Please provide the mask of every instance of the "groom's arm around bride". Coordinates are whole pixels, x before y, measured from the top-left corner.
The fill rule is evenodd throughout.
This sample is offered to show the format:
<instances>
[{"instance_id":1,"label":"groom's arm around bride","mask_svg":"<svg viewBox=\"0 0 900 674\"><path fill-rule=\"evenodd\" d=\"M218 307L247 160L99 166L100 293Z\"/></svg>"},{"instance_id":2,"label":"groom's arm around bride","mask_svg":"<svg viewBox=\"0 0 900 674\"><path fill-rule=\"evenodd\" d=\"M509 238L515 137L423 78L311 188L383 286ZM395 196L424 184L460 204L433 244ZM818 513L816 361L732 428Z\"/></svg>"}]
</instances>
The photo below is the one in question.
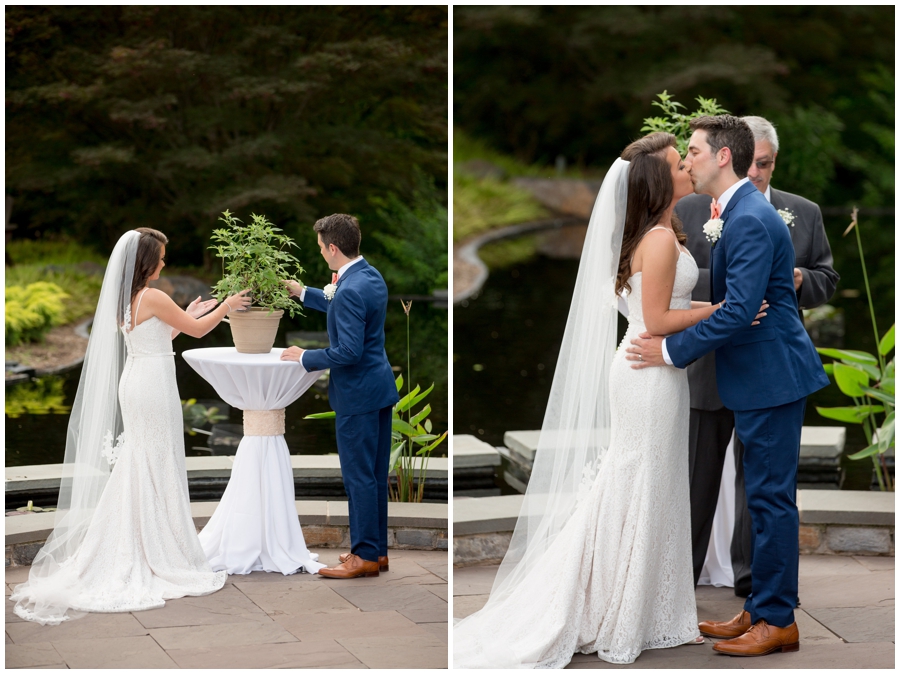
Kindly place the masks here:
<instances>
[{"instance_id":1,"label":"groom's arm around bride","mask_svg":"<svg viewBox=\"0 0 900 674\"><path fill-rule=\"evenodd\" d=\"M387 287L379 272L359 254L360 230L356 218L341 213L318 220L314 227L323 259L335 273L331 284L320 290L289 283L292 294L299 296L305 307L327 313L328 348L304 350L294 346L284 350L281 359L297 361L307 372L330 369L329 402L336 415L336 436L344 485L348 497L351 545L350 555L342 555L343 563L333 569L321 569L318 575L341 578L376 575L387 568L387 537L388 467L391 439L392 406L399 400L393 374L384 349L384 326L387 308Z\"/></svg>"},{"instance_id":2,"label":"groom's arm around bride","mask_svg":"<svg viewBox=\"0 0 900 674\"><path fill-rule=\"evenodd\" d=\"M723 308L696 325L669 337L633 340L628 357L637 368L669 362L682 369L705 354L715 350L717 386L724 405L735 412L736 433L744 445L745 482L748 506L756 533L752 561L753 590L740 616L726 625L740 624L736 638L715 644L716 651L738 655L761 655L778 650L796 650L799 638L793 612L797 596L799 553L799 516L795 500L799 446L806 396L828 384L822 364L800 319L794 276L794 251L789 231L781 217L746 176L754 155L754 138L749 126L736 116L699 117L691 122L692 135L686 160L696 191L717 198L722 228L710 228L714 243L710 256L710 301L726 303ZM699 631L710 636L724 636L717 624L703 622ZM761 325L751 325L764 298L770 305ZM741 634L762 622L754 634Z\"/></svg>"}]
</instances>

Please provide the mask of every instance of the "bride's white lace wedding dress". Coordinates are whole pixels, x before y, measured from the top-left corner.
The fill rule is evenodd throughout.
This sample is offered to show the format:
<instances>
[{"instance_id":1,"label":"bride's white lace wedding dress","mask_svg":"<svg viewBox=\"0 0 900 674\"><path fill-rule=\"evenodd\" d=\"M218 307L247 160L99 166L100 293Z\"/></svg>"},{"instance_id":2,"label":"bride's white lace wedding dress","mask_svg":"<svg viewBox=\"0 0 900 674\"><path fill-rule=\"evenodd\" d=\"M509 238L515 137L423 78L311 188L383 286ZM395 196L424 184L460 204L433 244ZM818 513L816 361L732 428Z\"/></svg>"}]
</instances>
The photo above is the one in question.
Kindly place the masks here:
<instances>
[{"instance_id":1,"label":"bride's white lace wedding dress","mask_svg":"<svg viewBox=\"0 0 900 674\"><path fill-rule=\"evenodd\" d=\"M22 618L52 625L68 619L67 610L94 612L129 612L163 607L166 599L209 594L223 587L228 573L212 571L201 546L191 516L185 461L182 414L172 349L171 327L154 316L129 331L129 317L126 313L125 340L128 354L118 387L124 431L114 444L110 433L104 455L117 459L79 549L49 577L33 578L16 588L10 599L17 602L14 612ZM39 616L33 608L40 607Z\"/></svg>"},{"instance_id":2,"label":"bride's white lace wedding dress","mask_svg":"<svg viewBox=\"0 0 900 674\"><path fill-rule=\"evenodd\" d=\"M692 574L688 463L689 395L686 371L667 366L634 370L625 358L625 347L644 330L641 301L641 272L630 277L628 330L615 356L610 374L611 434L609 446L593 480L586 480L575 511L552 545L507 598L488 604L484 609L457 625L454 631L454 668L562 668L578 653L596 653L604 661L619 664L633 663L643 650L684 645L699 636ZM698 278L697 266L688 253L682 252L678 259L671 303L671 309L690 309L691 291Z\"/></svg>"}]
</instances>

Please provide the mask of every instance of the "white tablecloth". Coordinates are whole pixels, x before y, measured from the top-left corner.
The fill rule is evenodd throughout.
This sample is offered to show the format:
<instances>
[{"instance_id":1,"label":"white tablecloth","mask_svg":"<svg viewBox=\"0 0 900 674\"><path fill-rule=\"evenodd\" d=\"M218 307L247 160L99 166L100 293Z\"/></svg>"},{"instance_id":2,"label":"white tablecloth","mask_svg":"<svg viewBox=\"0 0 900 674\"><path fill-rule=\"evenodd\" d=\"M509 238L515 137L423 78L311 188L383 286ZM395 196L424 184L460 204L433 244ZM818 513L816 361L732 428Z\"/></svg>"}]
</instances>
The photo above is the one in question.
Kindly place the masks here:
<instances>
[{"instance_id":1,"label":"white tablecloth","mask_svg":"<svg viewBox=\"0 0 900 674\"><path fill-rule=\"evenodd\" d=\"M713 585L717 587L734 587L734 577L730 554L730 547L733 535L735 506L735 490L734 433L727 448L724 463L719 493L707 555L698 583L702 585Z\"/></svg>"},{"instance_id":2,"label":"white tablecloth","mask_svg":"<svg viewBox=\"0 0 900 674\"><path fill-rule=\"evenodd\" d=\"M283 435L261 436L245 436L236 451L231 477L221 500L209 522L199 535L202 546L214 570L226 570L230 574L244 574L260 570L290 574L302 569L313 574L325 565L318 563L318 555L309 552L298 520L290 455ZM274 349L268 354L240 354L232 347L187 350L182 354L188 364L213 386L220 397L231 406L244 410L272 410L285 408L311 387L321 373L304 373L297 362L280 360L281 349Z\"/></svg>"}]
</instances>

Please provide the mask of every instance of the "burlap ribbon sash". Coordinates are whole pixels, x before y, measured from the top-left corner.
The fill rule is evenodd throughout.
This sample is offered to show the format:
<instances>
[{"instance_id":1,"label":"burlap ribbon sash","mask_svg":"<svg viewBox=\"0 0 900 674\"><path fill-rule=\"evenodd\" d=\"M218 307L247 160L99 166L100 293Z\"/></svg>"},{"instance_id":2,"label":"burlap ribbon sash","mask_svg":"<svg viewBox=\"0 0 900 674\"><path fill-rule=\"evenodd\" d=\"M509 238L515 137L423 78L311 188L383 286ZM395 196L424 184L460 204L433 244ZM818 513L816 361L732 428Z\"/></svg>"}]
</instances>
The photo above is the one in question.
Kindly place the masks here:
<instances>
[{"instance_id":1,"label":"burlap ribbon sash","mask_svg":"<svg viewBox=\"0 0 900 674\"><path fill-rule=\"evenodd\" d=\"M244 436L272 436L283 435L285 431L285 411L283 408L274 410L244 410L243 415Z\"/></svg>"}]
</instances>

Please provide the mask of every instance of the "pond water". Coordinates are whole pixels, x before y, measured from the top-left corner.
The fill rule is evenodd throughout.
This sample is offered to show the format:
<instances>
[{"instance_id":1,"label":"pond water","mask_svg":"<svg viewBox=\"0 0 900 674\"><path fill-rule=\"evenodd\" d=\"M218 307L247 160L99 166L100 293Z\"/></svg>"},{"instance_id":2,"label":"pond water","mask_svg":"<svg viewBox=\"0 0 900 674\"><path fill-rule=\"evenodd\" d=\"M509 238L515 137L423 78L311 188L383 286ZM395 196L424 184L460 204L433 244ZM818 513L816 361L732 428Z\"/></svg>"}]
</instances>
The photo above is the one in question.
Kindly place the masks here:
<instances>
[{"instance_id":1,"label":"pond water","mask_svg":"<svg viewBox=\"0 0 900 674\"><path fill-rule=\"evenodd\" d=\"M62 375L46 377L7 388L7 413L18 398L33 409L36 403L50 409L6 417L6 466L62 463L69 415L54 408L72 406L81 373L81 367ZM424 388L434 382L435 389L426 400L432 407L431 418L435 432L440 433L448 429L447 309L434 307L427 302L414 302L410 316L410 358L414 384L419 382ZM314 386L286 409L286 442L292 454L328 454L337 452L333 420L303 420L306 415L330 410L326 391ZM180 353L190 349L233 345L229 326L223 322L201 340L179 335L173 342L179 391L181 399L194 398L201 402L218 399L213 388L183 360ZM406 375L406 318L399 300L393 300L389 304L386 325L386 351L396 373ZM294 331L325 331L325 314L308 310L305 317L282 318L275 346L286 346L286 333ZM207 435L186 435L185 444L187 456L209 456L210 452L204 449L207 443ZM242 411L232 409L224 423L242 424ZM446 442L435 451L434 456L447 456L447 446Z\"/></svg>"},{"instance_id":2,"label":"pond water","mask_svg":"<svg viewBox=\"0 0 900 674\"><path fill-rule=\"evenodd\" d=\"M557 232L546 232L493 243L481 249L481 256L491 269L489 279L475 297L454 306L454 433L473 435L494 446L503 446L503 433L509 430L532 430L540 428L564 331L579 263L577 258L585 227L569 227ZM847 299L836 295L830 303L845 312L845 347L872 351L872 332L864 297ZM845 470L844 489L868 489L871 477L871 460L852 461L845 457L867 445L861 426L848 427L847 441L842 465ZM834 426L836 422L821 417L815 410L816 406L830 407L850 404L833 384L809 397L804 424L811 426ZM879 316L879 327L883 332L894 321L892 316ZM619 340L624 333L627 322L620 315Z\"/></svg>"}]
</instances>

